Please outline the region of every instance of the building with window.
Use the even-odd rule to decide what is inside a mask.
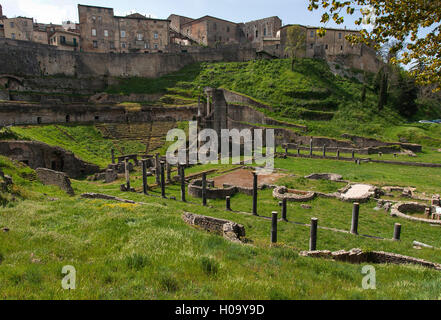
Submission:
[[[77,51],[79,48],[80,41],[80,37],[79,33],[68,31],[63,30],[59,30],[51,34],[49,38],[49,44],[56,47],[61,50],[72,51]]]
[[[5,38],[17,40],[32,41],[33,27],[33,19],[24,17],[18,17],[14,18],[9,18],[3,19],[4,33]]]
[[[149,18],[138,13],[131,14],[123,17],[114,15],[114,10],[111,8],[98,7],[82,5],[78,5],[80,26],[81,46],[81,51],[90,52],[119,52],[123,53],[134,52],[156,52],[165,51],[169,42],[169,35],[170,21],[168,20]]]
[[[282,26],[282,20],[276,16],[271,17],[244,23],[240,25],[244,35],[248,42],[260,48],[264,47],[268,43],[272,44],[279,41],[277,34]]]

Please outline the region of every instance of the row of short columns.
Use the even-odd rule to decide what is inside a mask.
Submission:
[[[310,228],[309,251],[317,251],[318,218],[311,218]],[[352,213],[351,234],[358,235],[358,229],[360,203],[354,203]],[[277,243],[277,233],[278,215],[278,211],[273,211],[271,218],[271,243]],[[401,232],[402,228],[401,224],[397,223],[394,226],[393,241],[400,241],[401,237]],[[286,201],[282,201],[278,203],[282,208],[282,221],[288,221],[286,218]],[[229,198],[228,200],[228,206],[230,206]],[[229,207],[230,211],[232,209]]]
[[[322,149],[322,154],[324,159],[325,158],[327,153],[327,148],[325,144]],[[313,155],[313,148],[312,143],[310,143],[309,150],[309,156],[312,157]],[[337,149],[336,154],[336,158],[339,159],[341,158],[341,153],[340,149]],[[289,153],[289,149],[286,145],[285,147],[285,159],[288,155]],[[352,150],[351,153],[352,159],[355,160],[355,150]],[[300,156],[301,154],[301,148],[297,148],[297,155]]]

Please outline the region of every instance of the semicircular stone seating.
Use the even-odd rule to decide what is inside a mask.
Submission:
[[[224,185],[224,188],[214,188],[214,181],[210,180],[207,180],[207,184],[206,195],[207,199],[225,199],[226,196],[232,196],[238,192],[238,188],[233,186]],[[188,191],[189,195],[194,196],[192,197],[202,198],[202,179],[196,179],[191,182],[188,187]]]
[[[283,200],[286,199],[287,201],[294,202],[306,202],[311,200],[315,198],[316,197],[316,193],[311,191],[305,191],[290,189],[284,186],[279,186],[273,189],[273,197],[279,200]]]
[[[430,207],[420,203],[414,202],[399,202],[392,206],[390,216],[404,218],[409,220],[421,222],[426,223],[441,225],[441,220],[435,220],[428,218],[420,218],[411,215],[417,213],[421,214],[425,213],[425,210]]]

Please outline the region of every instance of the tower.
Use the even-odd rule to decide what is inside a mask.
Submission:
[[[0,3],[0,18],[3,17],[2,6]]]

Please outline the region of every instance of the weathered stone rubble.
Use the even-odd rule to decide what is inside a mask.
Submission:
[[[182,215],[182,218],[187,224],[201,228],[207,231],[215,233],[221,235],[225,238],[231,241],[236,242],[241,242],[242,238],[245,237],[245,228],[244,226],[231,221],[216,218],[189,213],[187,212]]]
[[[358,264],[362,263],[393,264],[410,264],[422,266],[438,270],[441,270],[441,264],[430,262],[425,260],[398,254],[379,251],[364,252],[362,249],[352,249],[349,251],[342,250],[333,252],[327,250],[319,251],[304,251],[300,253],[301,256],[310,257],[331,259],[337,261]]]
[[[304,177],[307,179],[318,180],[341,181],[343,177],[340,175],[333,173],[314,173],[312,174]]]

